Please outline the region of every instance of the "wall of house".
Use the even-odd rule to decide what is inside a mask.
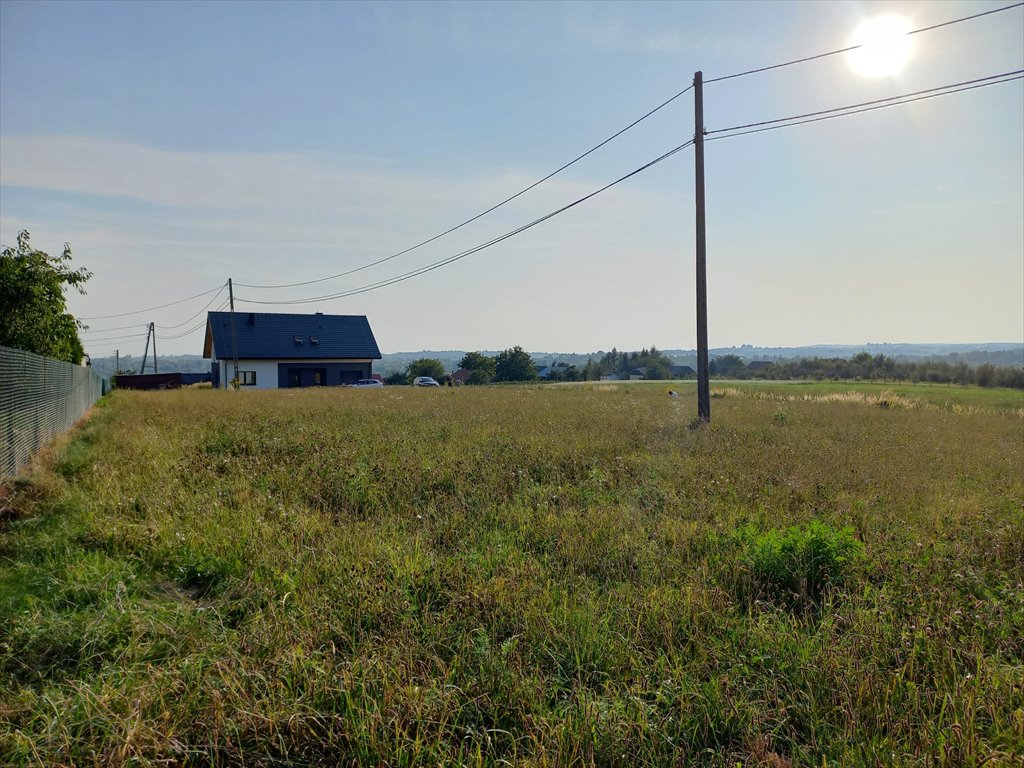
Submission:
[[[238,364],[239,376],[241,380],[243,371],[251,371],[256,373],[256,386],[248,385],[240,386],[241,390],[262,389],[276,389],[278,385],[277,361],[239,359]],[[219,361],[220,376],[219,381],[219,388],[228,389],[231,381],[234,377],[234,363],[232,359]]]
[[[339,386],[343,384],[350,384],[361,379],[370,378],[372,366],[369,361],[362,362],[348,361],[343,362],[331,361],[286,361],[277,364],[278,374],[278,387],[285,388],[291,386],[290,379],[293,373],[298,373],[301,382],[300,386],[309,386],[312,382],[312,372],[317,371],[323,372],[323,386]]]
[[[372,360],[348,360],[341,362],[334,360],[249,360],[239,359],[238,366],[240,380],[244,371],[254,371],[256,378],[256,385],[241,385],[240,390],[285,388],[289,386],[288,371],[292,369],[306,371],[323,370],[325,374],[325,386],[339,386],[342,382],[342,372],[354,380],[370,377],[372,372]],[[219,360],[219,388],[227,389],[234,376],[234,367],[233,360]]]

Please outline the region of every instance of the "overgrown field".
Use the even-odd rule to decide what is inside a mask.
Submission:
[[[715,766],[1021,766],[1024,747],[1024,402],[971,404],[970,389],[945,405],[910,395],[775,397],[755,388],[719,390],[711,427],[695,428],[692,389],[673,402],[662,385],[250,392],[233,395],[207,390],[114,394],[52,459],[8,489],[0,531],[0,765]]]

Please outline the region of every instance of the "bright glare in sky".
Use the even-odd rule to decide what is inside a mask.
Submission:
[[[859,25],[849,41],[849,46],[858,45],[863,46],[849,53],[849,61],[852,68],[856,73],[866,77],[877,77],[894,76],[900,74],[911,57],[913,50],[913,37],[906,35],[912,28],[910,22],[904,17],[896,15],[888,15],[866,20]]]

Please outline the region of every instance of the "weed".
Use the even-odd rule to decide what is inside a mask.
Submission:
[[[864,557],[864,545],[854,537],[853,528],[837,529],[815,519],[810,524],[760,532],[747,528],[740,531],[740,538],[743,544],[742,559],[752,578],[754,590],[759,596],[781,600],[791,606],[820,605],[830,589],[841,586],[850,575],[852,570]]]

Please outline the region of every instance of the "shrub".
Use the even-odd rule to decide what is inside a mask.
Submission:
[[[847,578],[853,565],[863,557],[863,544],[855,538],[852,528],[836,529],[819,521],[813,521],[808,525],[757,533],[748,530],[740,533],[744,542],[743,559],[753,581],[754,590],[758,595],[782,600],[793,606],[812,604],[819,604],[830,588],[841,585]]]

